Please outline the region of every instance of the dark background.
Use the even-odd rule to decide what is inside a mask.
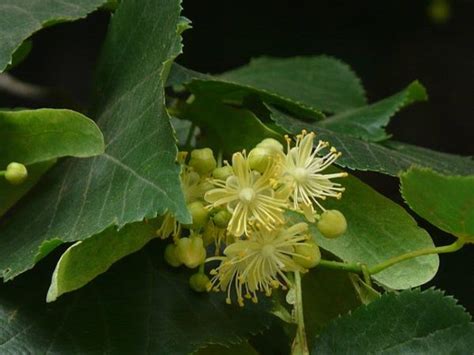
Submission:
[[[329,0],[321,1],[269,1],[206,1],[184,0],[184,15],[193,21],[193,29],[184,33],[184,53],[177,61],[195,70],[214,73],[224,71],[247,63],[250,58],[263,55],[285,57],[300,55],[326,54],[334,56],[350,64],[362,79],[370,102],[397,92],[413,80],[418,78],[426,87],[430,97],[429,102],[417,104],[399,113],[389,126],[389,130],[398,140],[455,154],[470,155],[474,154],[474,36],[474,1],[462,0],[450,1],[451,15],[444,24],[435,23],[427,11],[430,1],[397,0],[373,1]],[[42,86],[53,87],[60,94],[43,102],[33,102],[0,92],[0,107],[23,106],[27,107],[64,106],[64,96],[76,108],[87,106],[95,63],[106,31],[109,15],[105,12],[98,12],[83,20],[46,29],[33,36],[33,49],[29,57],[11,73],[18,78]],[[441,256],[440,271],[432,283],[457,298],[474,314],[474,247],[468,247],[454,254]],[[396,179],[372,173],[357,174],[377,189],[397,202],[402,203]],[[450,243],[452,238],[420,220],[420,224],[429,230],[437,245]]]

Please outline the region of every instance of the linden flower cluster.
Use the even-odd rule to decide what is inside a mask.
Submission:
[[[344,188],[332,179],[348,176],[343,172],[324,174],[325,170],[341,155],[326,142],[320,141],[315,145],[315,134],[304,131],[293,142],[288,136],[286,151],[281,143],[274,139],[265,139],[247,154],[243,152],[234,152],[231,162],[218,167],[212,151],[208,148],[193,150],[187,163],[186,154],[182,153],[179,158],[182,165],[181,181],[188,208],[193,218],[193,225],[180,225],[171,214],[166,214],[157,233],[162,238],[172,237],[174,242],[165,249],[165,258],[169,264],[176,267],[183,264],[190,268],[199,267],[199,272],[191,276],[190,286],[197,291],[222,291],[227,293],[227,304],[234,299],[243,307],[245,298],[257,302],[259,291],[270,297],[273,289],[291,287],[291,281],[286,274],[290,272],[304,272],[318,264],[321,256],[319,248],[308,232],[308,223],[314,223],[325,237],[334,238],[344,233],[347,226],[344,216],[338,210],[325,210],[320,202],[329,197],[340,198]],[[292,223],[285,214],[289,209],[304,214],[308,222]],[[204,267],[205,262],[219,262],[218,266],[210,271],[211,279],[205,274]],[[207,256],[212,249],[214,255]]]

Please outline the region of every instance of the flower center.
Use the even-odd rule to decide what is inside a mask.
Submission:
[[[266,258],[271,257],[274,253],[275,249],[274,245],[270,244],[267,244],[263,246],[261,252],[262,256]]]
[[[255,196],[255,192],[253,188],[247,187],[242,189],[241,189],[239,193],[239,197],[242,202],[248,204],[252,202],[254,200]]]
[[[294,168],[291,174],[298,183],[303,183],[307,181],[308,179],[309,174],[307,170],[305,168],[301,167]]]

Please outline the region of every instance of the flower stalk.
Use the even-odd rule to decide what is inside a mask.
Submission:
[[[465,243],[465,241],[461,239],[457,239],[454,243],[448,245],[430,248],[425,248],[396,256],[385,261],[368,268],[364,264],[358,263],[348,263],[326,260],[321,260],[318,266],[324,268],[351,272],[363,275],[374,275],[400,262],[421,256],[454,252],[462,248]]]
[[[303,307],[302,292],[301,277],[300,272],[296,271],[294,274],[294,284],[295,296],[294,313],[295,321],[297,325],[297,330],[295,338],[293,342],[291,351],[292,355],[309,355],[309,351],[308,347],[304,322],[304,314]]]

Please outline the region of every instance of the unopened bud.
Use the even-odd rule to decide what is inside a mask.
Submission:
[[[208,191],[216,187],[210,182],[211,181],[206,180],[199,183],[199,190],[201,194],[202,195],[203,195]]]
[[[346,220],[344,216],[340,211],[336,210],[327,210],[322,213],[320,218],[316,225],[318,229],[324,237],[332,239],[340,236],[346,232],[347,228],[347,224]]]
[[[215,225],[220,228],[227,228],[229,222],[232,217],[232,215],[229,211],[225,210],[221,210],[212,217],[214,218],[212,218]]]
[[[226,166],[219,167],[213,170],[212,175],[215,179],[217,179],[225,181],[229,176],[233,175],[233,170],[231,166],[225,165]]]
[[[300,265],[307,269],[312,268],[319,264],[321,257],[320,249],[316,243],[307,243],[295,246],[295,253],[299,255],[292,258]]]
[[[263,140],[258,144],[257,143],[257,147],[265,148],[269,150],[274,154],[281,152],[283,152],[283,145],[275,139],[271,138],[267,138]]]
[[[205,175],[209,173],[216,168],[217,164],[212,151],[210,148],[204,148],[200,149],[196,149],[191,152],[191,157],[189,162],[189,166],[190,166],[201,175]]]
[[[206,275],[202,273],[196,273],[191,276],[189,280],[189,284],[192,289],[197,292],[206,292],[208,289],[210,285],[210,280],[207,275]]]
[[[182,263],[179,259],[176,253],[176,246],[173,244],[168,244],[166,248],[165,247],[164,257],[166,262],[170,265],[174,267],[179,267]]]
[[[258,171],[262,173],[264,172],[271,162],[273,155],[270,149],[261,147],[255,147],[249,152],[248,159],[250,168]]]
[[[7,167],[5,173],[5,178],[10,184],[15,185],[19,185],[23,183],[26,179],[28,177],[28,173],[27,168],[23,164],[15,162],[11,162]]]
[[[195,201],[187,205],[188,210],[190,213],[192,217],[192,225],[188,225],[193,229],[199,229],[205,226],[209,219],[209,211],[205,208],[203,203],[199,201]]]
[[[180,261],[185,264],[189,268],[194,268],[198,266],[203,263],[206,257],[206,251],[203,245],[203,241],[201,237],[194,236],[189,238],[182,238],[177,241],[176,254]]]

